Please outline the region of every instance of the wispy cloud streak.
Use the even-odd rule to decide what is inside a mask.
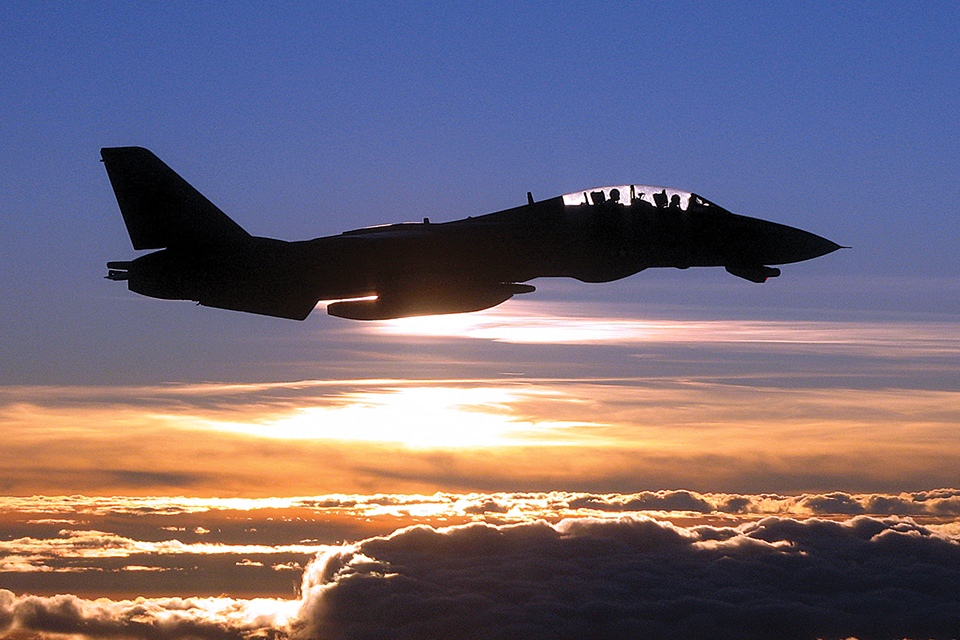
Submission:
[[[521,309],[493,309],[478,313],[393,320],[370,326],[369,331],[384,335],[448,338],[469,338],[514,343],[541,344],[642,344],[646,343],[772,345],[787,347],[817,346],[823,349],[864,352],[925,354],[934,353],[955,355],[960,352],[960,343],[955,324],[947,322],[921,322],[757,320],[670,320],[615,316],[601,316],[576,312],[576,305],[566,304],[561,307],[539,304],[529,304]],[[566,313],[555,313],[562,308]]]
[[[124,558],[144,554],[168,556],[191,555],[314,554],[326,546],[315,544],[271,545],[208,543],[185,543],[176,539],[156,541],[137,540],[107,532],[91,530],[62,530],[57,537],[44,539],[25,537],[0,542],[0,571],[12,569],[11,561],[16,561],[18,571],[48,570],[50,560],[60,561],[72,559],[94,560]]]

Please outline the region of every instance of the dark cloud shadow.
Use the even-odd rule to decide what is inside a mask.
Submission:
[[[618,520],[568,520],[552,526],[543,522],[502,527],[477,524],[443,530],[415,527],[321,556],[306,572],[299,638],[488,638],[492,637],[569,638],[631,637],[710,640],[733,638],[809,639],[858,637],[862,639],[953,638],[960,625],[960,545],[908,520],[859,517],[844,523],[812,519],[770,518],[738,528],[704,526],[683,528],[647,518],[625,518]]]

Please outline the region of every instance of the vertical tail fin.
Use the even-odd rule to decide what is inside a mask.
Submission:
[[[101,155],[134,248],[138,250],[163,248],[188,245],[212,245],[250,238],[249,234],[147,149],[139,147],[101,148]]]

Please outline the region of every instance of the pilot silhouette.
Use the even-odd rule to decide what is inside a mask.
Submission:
[[[653,194],[653,198],[655,203],[658,208],[666,208],[668,201],[667,196],[665,188],[663,191]]]

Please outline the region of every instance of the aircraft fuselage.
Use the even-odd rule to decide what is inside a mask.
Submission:
[[[730,273],[759,283],[780,273],[768,265],[798,262],[833,252],[839,245],[808,232],[772,222],[736,215],[692,193],[631,185],[568,194],[490,214],[449,222],[404,223],[356,230],[306,241],[290,242],[248,235],[146,150],[135,148],[103,149],[105,161],[132,239],[143,248],[165,248],[129,262],[108,263],[111,279],[126,280],[131,290],[151,297],[195,300],[204,305],[303,320],[320,300],[331,300],[329,314],[356,319],[376,319],[477,310],[497,305],[516,294],[534,291],[528,281],[543,277],[569,277],[592,283],[613,281],[652,267],[725,267]],[[129,186],[129,167],[118,164],[130,155],[139,172],[151,167],[154,178],[147,194],[141,185]],[[191,207],[175,211],[177,229],[164,228],[163,214],[186,199]]]

